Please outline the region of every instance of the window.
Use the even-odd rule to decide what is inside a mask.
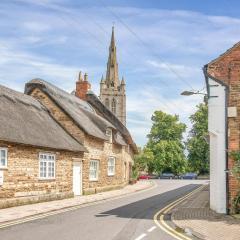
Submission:
[[[112,104],[112,111],[115,115],[116,113],[116,101],[113,97]]]
[[[40,153],[39,156],[39,177],[42,179],[54,179],[55,177],[55,156],[54,154],[50,154]]]
[[[115,158],[114,157],[110,157],[108,160],[108,176],[113,176],[115,173]]]
[[[112,143],[112,131],[109,127],[106,131],[107,138],[108,136],[109,138],[109,142]]]
[[[91,160],[90,162],[89,175],[89,179],[92,181],[97,181],[98,179],[99,162],[98,160],[97,160]]]
[[[7,148],[0,148],[0,168],[3,167],[1,168],[6,168],[7,166]]]
[[[110,106],[109,99],[107,97],[105,100],[105,105],[108,109]]]

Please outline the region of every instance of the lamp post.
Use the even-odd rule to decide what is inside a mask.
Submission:
[[[195,91],[184,91],[180,94],[184,96],[189,96],[197,94],[198,95],[202,95],[206,96],[206,94],[199,91],[193,92]]]
[[[180,94],[183,96],[187,96],[198,95],[203,95],[204,97],[204,101],[206,105],[207,103],[207,94],[205,93],[203,93],[199,91],[184,91]]]

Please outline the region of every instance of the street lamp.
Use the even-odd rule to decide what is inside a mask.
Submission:
[[[206,96],[206,94],[199,91],[193,92],[195,91],[184,91],[180,94],[184,96],[189,96],[197,94],[199,95],[203,95]]]
[[[207,103],[207,94],[205,93],[203,93],[199,91],[184,91],[180,94],[183,96],[187,96],[198,95],[204,95],[204,101],[206,105]]]

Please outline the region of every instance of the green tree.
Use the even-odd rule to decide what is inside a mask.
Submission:
[[[154,171],[153,165],[153,161],[154,157],[152,151],[146,147],[142,149],[144,150],[140,150],[138,155],[135,156],[134,161],[135,168],[139,170],[137,171],[143,171],[151,173]]]
[[[197,106],[197,110],[194,114],[190,116],[190,120],[192,124],[192,128],[189,135],[186,145],[188,152],[188,161],[190,169],[193,171],[199,172],[200,174],[204,174],[209,173],[209,145],[206,139],[207,139],[208,131],[208,108],[206,104],[202,103]]]
[[[152,167],[156,172],[160,173],[164,171],[170,171],[176,174],[183,172],[186,166],[186,160],[184,154],[184,147],[182,143],[183,134],[186,128],[185,124],[179,122],[179,117],[176,115],[172,115],[165,113],[161,111],[155,111],[151,119],[153,123],[150,133],[148,136],[149,140],[147,144],[147,149],[152,152],[153,156]]]

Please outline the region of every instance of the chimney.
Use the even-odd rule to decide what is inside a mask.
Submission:
[[[76,83],[76,89],[75,96],[76,96],[83,100],[86,100],[86,95],[88,91],[89,90],[91,89],[91,85],[88,81],[88,76],[86,72],[84,75],[84,79],[82,78],[82,74],[80,71],[79,76],[79,77]]]

